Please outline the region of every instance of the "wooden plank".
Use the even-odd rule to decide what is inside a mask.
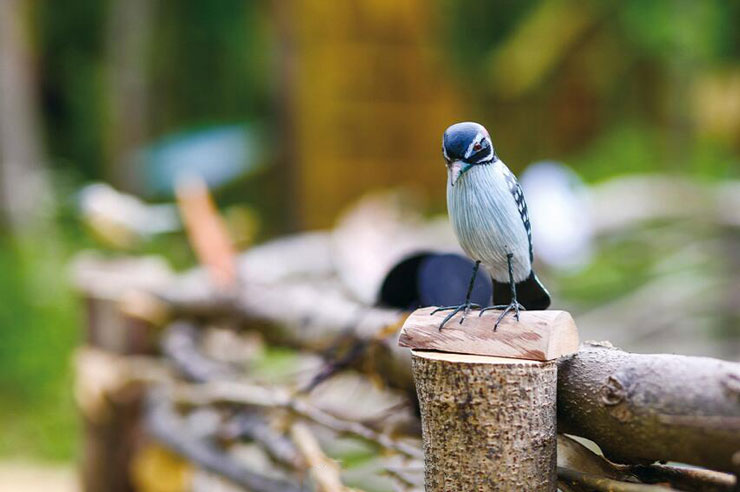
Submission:
[[[178,207],[180,211],[190,243],[200,262],[208,271],[211,279],[217,287],[224,289],[234,288],[237,284],[236,257],[236,251],[225,223],[219,214],[212,196],[204,180],[198,176],[187,176],[179,179],[176,186],[176,195]]]
[[[513,315],[507,315],[494,333],[493,326],[501,311],[488,311],[480,318],[477,310],[471,312],[460,325],[460,313],[454,317],[440,331],[439,326],[449,312],[442,311],[432,315],[435,307],[428,307],[415,310],[405,322],[399,338],[399,345],[415,349],[536,360],[540,361],[551,360],[577,351],[579,342],[578,333],[574,320],[568,312],[555,310],[541,311],[522,311],[518,323]]]

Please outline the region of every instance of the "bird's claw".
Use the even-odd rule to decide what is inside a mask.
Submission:
[[[496,331],[500,323],[504,318],[507,314],[513,311],[517,322],[520,318],[519,315],[521,310],[526,310],[526,308],[515,300],[511,304],[505,305],[496,305],[488,306],[482,309],[479,314],[479,317],[482,316],[485,311],[490,310],[503,310],[497,319],[494,325],[494,331]]]
[[[432,311],[429,315],[433,315],[439,312],[447,310],[452,310],[452,312],[446,316],[444,320],[440,323],[439,330],[441,331],[447,322],[455,315],[461,311],[464,311],[459,322],[461,325],[469,312],[472,308],[478,309],[481,307],[477,304],[468,302],[460,305],[452,306],[439,307]]]

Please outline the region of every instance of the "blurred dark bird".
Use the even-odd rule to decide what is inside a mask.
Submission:
[[[469,273],[474,264],[471,260],[460,254],[449,254],[430,252],[420,252],[402,259],[388,272],[383,281],[378,300],[378,304],[382,306],[411,310],[424,306],[434,306],[452,303],[459,299],[459,293],[469,282]],[[340,337],[335,345],[329,348],[323,356],[327,361],[321,370],[303,390],[308,392],[338,372],[356,363],[358,356],[368,349],[368,345],[372,341],[364,340],[355,343],[340,353],[340,349],[347,341]],[[491,299],[492,289],[491,279],[483,271],[478,271],[474,289],[468,294],[473,303],[486,303]]]
[[[452,310],[440,325],[440,331],[451,317],[462,311],[461,324],[471,308],[481,308],[478,304],[472,303],[470,298],[479,265],[483,265],[493,279],[493,305],[482,308],[479,315],[490,309],[503,309],[494,326],[494,331],[506,314],[513,312],[518,321],[520,309],[546,309],[550,304],[550,296],[532,269],[533,253],[530,224],[527,207],[522,190],[515,176],[497,156],[488,133],[482,125],[471,122],[462,122],[449,127],[443,135],[443,152],[448,171],[447,194],[448,213],[454,230],[462,248],[475,263],[464,304],[442,307],[434,311]]]
[[[384,279],[379,296],[379,304],[392,307],[411,310],[425,306],[433,306],[448,305],[458,301],[460,291],[464,291],[469,282],[469,274],[475,263],[461,254],[447,253],[421,252],[405,258],[394,266]],[[470,296],[471,302],[479,304],[488,303],[492,294],[492,283],[490,277],[479,270]]]

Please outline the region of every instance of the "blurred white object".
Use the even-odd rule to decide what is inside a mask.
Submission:
[[[181,229],[181,225],[177,211],[174,205],[170,204],[156,205],[149,205],[134,196],[119,192],[105,183],[93,183],[82,188],[78,195],[80,211],[86,223],[92,227],[95,231],[106,239],[114,243],[129,243],[134,238],[148,237],[156,234],[175,231]]]
[[[561,163],[549,161],[540,161],[529,166],[521,175],[520,182],[525,192],[533,234],[535,257],[555,268],[566,270],[577,270],[584,267],[591,261],[593,250],[592,242],[594,233],[587,188],[575,172]]]
[[[413,199],[409,200],[408,193],[400,190],[366,194],[342,214],[332,232],[332,259],[338,276],[357,299],[369,305],[377,302],[383,281],[390,270],[403,259],[421,252],[457,252],[462,253],[446,216],[440,221],[425,221]]]

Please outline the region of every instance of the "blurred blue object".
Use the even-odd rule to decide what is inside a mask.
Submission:
[[[593,228],[591,220],[587,186],[573,170],[561,163],[549,161],[540,161],[529,166],[521,175],[520,182],[527,198],[529,215],[532,226],[535,258],[540,259],[551,267],[567,270],[577,270],[589,264],[592,258],[593,242]]]
[[[418,284],[420,306],[447,306],[460,304],[464,301],[473,268],[475,263],[468,258],[457,254],[434,254],[428,256],[421,262],[417,280]],[[485,306],[490,304],[493,291],[493,286],[490,274],[483,269],[478,269],[471,297],[473,303]]]
[[[189,175],[196,175],[204,179],[210,188],[216,188],[256,170],[263,161],[260,140],[253,129],[244,125],[226,125],[184,132],[168,136],[141,150],[135,157],[140,170],[145,194],[172,196],[178,178]]]

